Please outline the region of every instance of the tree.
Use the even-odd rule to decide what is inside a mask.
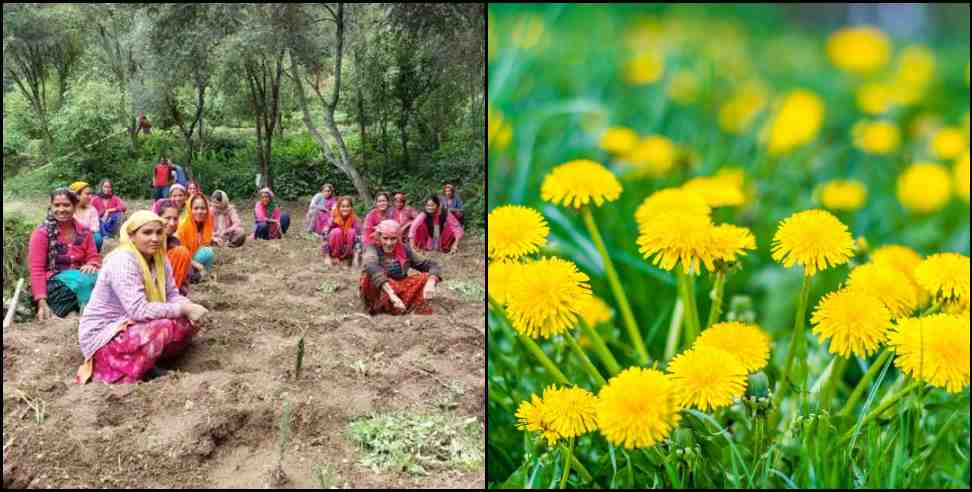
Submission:
[[[50,128],[50,115],[60,107],[83,50],[79,30],[68,10],[75,8],[69,5],[60,5],[53,7],[24,4],[5,6],[3,12],[3,72],[30,103],[33,111],[38,119],[46,151],[50,155],[53,149],[53,135]],[[56,87],[49,87],[48,82],[53,82]]]
[[[324,4],[316,12],[320,17],[304,15],[300,5],[286,4],[288,24],[290,28],[289,47],[291,66],[291,77],[294,83],[298,102],[304,115],[304,123],[328,161],[350,177],[362,201],[368,204],[372,203],[371,195],[366,181],[353,164],[344,139],[335,122],[335,112],[340,100],[346,23],[345,8],[344,3],[338,3],[335,7],[330,4]],[[322,57],[321,40],[316,39],[312,31],[315,24],[326,21],[334,23],[333,83],[330,94],[322,94],[321,89],[325,76],[325,67]],[[305,83],[309,85],[316,95],[324,111],[324,121],[326,129],[335,142],[333,146],[326,140],[314,122],[309,109],[309,102],[306,94]]]

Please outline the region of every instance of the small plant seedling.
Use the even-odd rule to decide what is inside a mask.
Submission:
[[[327,464],[316,466],[314,470],[316,478],[319,484],[321,489],[338,489],[337,485],[336,472],[332,466]]]

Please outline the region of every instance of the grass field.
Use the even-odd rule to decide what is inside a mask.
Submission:
[[[969,30],[945,30],[909,38],[846,24],[800,24],[782,9],[766,7],[603,7],[494,5],[489,7],[489,288],[487,482],[489,487],[963,488],[969,487]],[[673,356],[698,354],[690,340],[717,321],[754,324],[768,339],[768,359],[729,390],[714,383],[726,379],[747,340],[731,338],[720,359],[698,360],[691,368],[723,395],[692,398]],[[618,435],[636,436],[654,410],[634,410],[618,432],[618,407],[648,405],[638,393],[617,396],[618,374],[632,367],[655,368],[674,384],[679,420],[648,445],[627,445]],[[785,266],[772,251],[793,246],[780,221],[815,208],[846,227],[842,257],[808,276],[803,262]],[[713,258],[692,238],[719,225],[745,227],[754,241],[736,258],[681,274],[687,260]],[[593,170],[559,181],[562,188],[606,198],[602,204],[570,207],[545,183],[559,166],[577,160],[594,160],[621,185],[615,196]],[[496,266],[511,259],[537,271],[540,257],[568,259],[586,278],[561,289],[556,273],[505,277]],[[635,214],[657,191],[677,188],[706,202],[703,218],[681,210],[694,199],[684,193],[651,216]],[[543,227],[499,221],[497,209],[518,204],[542,214]],[[797,231],[802,246],[823,251],[836,243],[827,228]],[[832,291],[858,296],[837,314],[840,322],[821,320]],[[956,268],[933,269],[930,256],[953,252]],[[500,242],[520,240],[537,247],[503,255]],[[586,285],[607,309],[587,309]],[[910,345],[904,341],[912,329],[933,334]],[[558,399],[565,388],[581,388],[570,405]],[[889,319],[868,324],[869,305]],[[511,299],[534,292],[534,307]],[[968,16],[968,5],[937,15]],[[889,250],[909,258],[892,267]],[[860,350],[835,354],[856,340]],[[546,401],[530,414],[528,401]],[[935,288],[954,280],[958,290]],[[669,252],[681,261],[658,261]]]

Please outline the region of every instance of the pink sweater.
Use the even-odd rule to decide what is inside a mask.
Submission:
[[[234,233],[239,234],[244,232],[243,226],[238,214],[234,206],[228,205],[226,211],[221,214],[213,207],[210,208],[214,221],[214,237],[219,237],[225,239],[230,238]]]
[[[35,301],[47,297],[47,279],[62,271],[76,269],[86,265],[101,267],[101,258],[97,251],[92,232],[74,221],[75,233],[75,240],[70,244],[65,244],[63,232],[59,227],[57,232],[58,252],[58,258],[55,263],[55,271],[49,271],[48,252],[49,242],[46,229],[43,224],[34,230],[31,236],[28,248],[28,260],[31,277],[31,288]]]
[[[179,293],[175,286],[170,264],[165,262],[166,288],[166,303],[147,302],[140,263],[132,252],[121,251],[109,255],[95,285],[90,300],[83,313],[79,325],[79,340],[82,352],[86,360],[90,359],[98,350],[110,342],[116,334],[115,328],[122,322],[129,321],[137,323],[165,318],[174,319],[180,316],[180,304],[191,302]]]
[[[92,200],[92,204],[98,211],[99,216],[103,216],[106,210],[110,208],[114,208],[118,209],[122,212],[126,212],[127,208],[124,202],[116,195],[112,195],[110,199],[106,200],[99,196],[95,196]]]
[[[366,215],[364,222],[365,231],[364,232],[363,243],[365,247],[374,243],[375,239],[374,237],[376,228],[381,222],[392,218],[392,209],[390,206],[383,215],[376,207]]]
[[[89,205],[86,209],[77,208],[74,217],[77,222],[86,227],[93,232],[98,232],[100,228],[99,212],[93,205]]]

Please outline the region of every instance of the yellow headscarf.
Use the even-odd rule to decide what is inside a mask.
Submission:
[[[91,186],[87,182],[81,181],[76,181],[69,186],[70,190],[79,195],[83,189]]]
[[[120,232],[120,245],[111,254],[121,251],[129,251],[138,258],[142,271],[146,297],[149,302],[166,302],[166,282],[165,263],[166,239],[164,236],[162,246],[153,256],[157,280],[153,283],[148,264],[131,239],[131,235],[137,230],[149,222],[158,222],[164,226],[163,219],[151,211],[137,211],[122,226]]]

